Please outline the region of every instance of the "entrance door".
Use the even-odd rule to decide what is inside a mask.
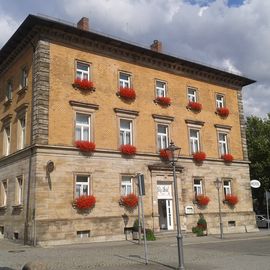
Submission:
[[[159,199],[158,202],[159,219],[160,229],[163,230],[171,230],[173,229],[173,225],[172,204],[172,200],[170,199]]]

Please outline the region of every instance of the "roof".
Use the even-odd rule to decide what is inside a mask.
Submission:
[[[117,39],[90,31],[86,31],[78,28],[76,26],[65,23],[61,21],[51,20],[53,19],[33,15],[29,15],[23,22],[12,36],[2,48],[0,51],[0,72],[3,70],[2,63],[11,55],[14,50],[16,50],[19,44],[24,45],[31,43],[31,38],[38,33],[32,30],[37,26],[44,27],[51,29],[56,29],[70,34],[74,34],[80,37],[103,42],[120,48],[124,48],[128,50],[152,57],[159,60],[164,61],[170,62],[173,64],[177,64],[188,68],[195,69],[199,72],[205,72],[209,73],[214,74],[219,77],[226,77],[230,82],[237,81],[237,85],[242,87],[253,83],[256,81],[246,77],[238,75],[228,72],[191,61],[186,60],[167,54],[156,52],[146,48],[136,45]],[[28,39],[26,38],[28,35]]]

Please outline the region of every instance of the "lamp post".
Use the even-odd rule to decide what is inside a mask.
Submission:
[[[222,185],[222,182],[220,178],[216,178],[216,182],[215,180],[214,183],[218,191],[218,199],[219,213],[220,229],[220,238],[223,239],[223,226],[221,212],[220,194],[220,189]]]
[[[177,237],[178,255],[178,260],[179,264],[177,268],[177,269],[181,270],[185,270],[184,265],[183,246],[183,237],[181,231],[180,219],[179,210],[179,204],[178,191],[176,175],[176,169],[175,169],[178,158],[181,148],[177,147],[171,140],[169,147],[165,149],[165,150],[169,152],[169,161],[171,164],[173,168],[173,174],[174,188],[175,202],[176,216],[177,234],[176,239]],[[179,151],[178,152],[177,156],[175,156],[175,151]]]

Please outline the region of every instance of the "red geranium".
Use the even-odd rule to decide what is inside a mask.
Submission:
[[[159,155],[160,153],[160,157],[165,160],[169,160],[170,156],[171,156],[171,152],[170,151],[165,149],[161,149]]]
[[[222,108],[217,108],[217,111],[218,115],[222,116],[223,117],[227,117],[229,114],[229,109],[225,107],[220,107]]]
[[[208,196],[204,195],[199,195],[196,197],[196,201],[197,201],[199,205],[203,206],[207,206],[210,200]]]
[[[157,97],[156,100],[157,103],[164,106],[169,106],[171,103],[171,99],[168,97]]]
[[[120,204],[125,206],[129,208],[135,208],[138,204],[138,196],[137,196],[133,193],[131,193],[125,196],[122,196],[120,199]]]
[[[238,202],[239,201],[237,196],[235,195],[227,195],[225,196],[225,200],[229,205],[233,206],[237,204]]]
[[[224,154],[224,156],[223,154],[221,158],[226,162],[232,162],[234,158],[233,157],[231,154]]]
[[[132,145],[128,144],[124,145],[121,145],[120,147],[120,151],[124,154],[128,155],[132,155],[136,154],[136,147]]]
[[[193,154],[193,159],[196,161],[201,162],[206,159],[206,154],[203,152],[198,152]]]
[[[136,97],[136,93],[134,89],[132,88],[124,87],[120,87],[120,89],[118,93],[120,97],[125,98],[123,99],[134,100]]]
[[[75,146],[79,149],[84,152],[91,152],[95,150],[95,146],[96,147],[94,142],[88,141],[75,141]]]
[[[189,101],[188,106],[188,108],[194,111],[200,112],[202,109],[202,104],[201,104],[197,102],[195,102]]]
[[[78,88],[84,90],[93,90],[94,86],[93,82],[89,80],[85,79],[76,78],[74,81],[74,84],[73,85]]]
[[[81,210],[83,210],[90,209],[94,207],[96,202],[96,198],[92,195],[83,195],[75,199],[74,203],[76,207],[77,208]]]

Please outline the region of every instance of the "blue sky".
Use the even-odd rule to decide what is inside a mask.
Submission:
[[[257,83],[243,89],[244,107],[245,113],[265,117],[270,110],[269,102],[270,98],[270,56],[268,52],[270,47],[270,1],[264,0],[153,0],[58,0],[51,1],[34,0],[14,0],[10,1],[0,1],[0,49],[29,14],[43,14],[71,22],[76,23],[82,16],[90,17],[90,25],[93,30],[107,34],[148,47],[156,39],[162,40],[165,53],[173,54],[185,59],[206,64],[257,80]]]

